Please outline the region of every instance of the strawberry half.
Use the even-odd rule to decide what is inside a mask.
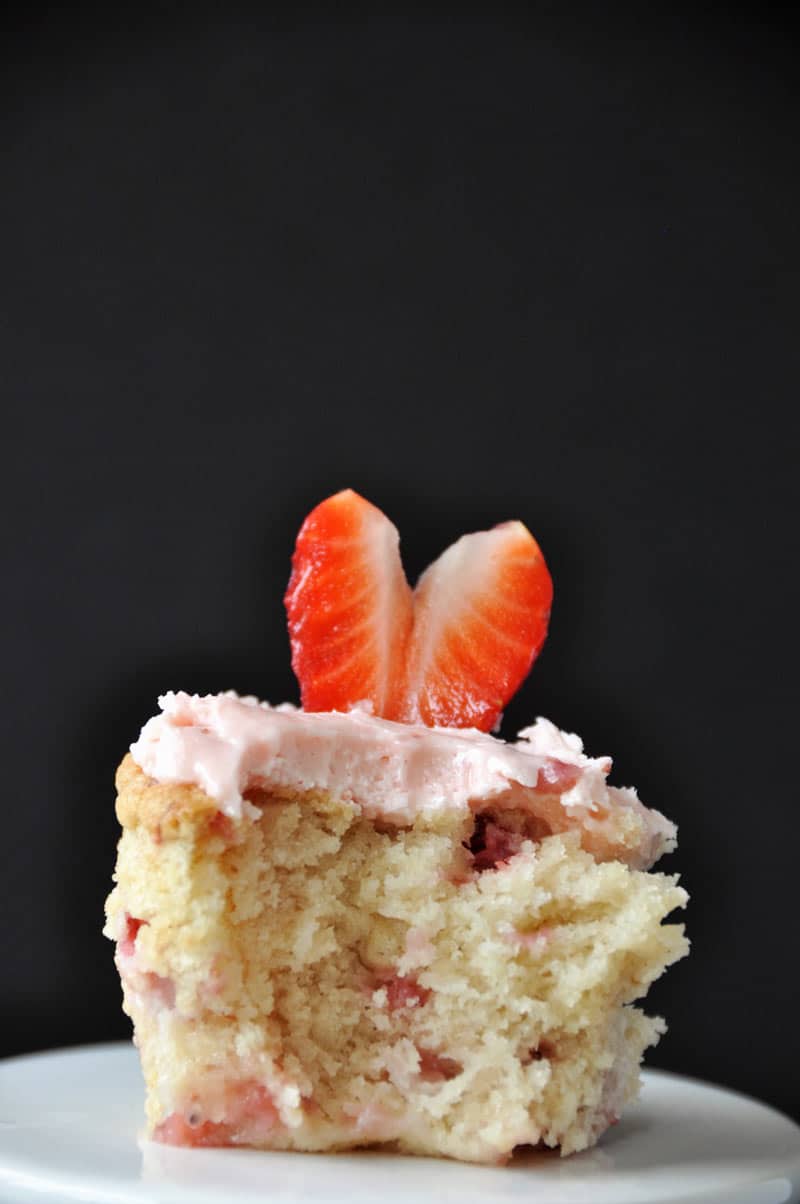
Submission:
[[[537,543],[522,523],[512,522],[458,540],[423,574],[412,596],[400,562],[398,531],[379,510],[349,489],[322,502],[307,518],[298,537],[286,599],[294,669],[300,683],[305,710],[345,710],[360,700],[371,701],[375,714],[402,722],[490,730],[497,725],[504,707],[527,674],[546,637],[552,594],[552,581]]]
[[[354,491],[345,490],[325,500],[308,515],[299,532],[293,559],[293,569],[285,598],[292,652],[292,665],[301,687],[302,706],[309,711],[346,710],[358,701],[370,700],[376,714],[383,715],[394,706],[392,695],[403,678],[406,648],[412,624],[412,595],[399,558],[399,533],[383,513]]]
[[[421,576],[414,594],[414,629],[408,653],[400,706],[386,717],[433,726],[475,727],[488,732],[498,724],[504,707],[526,677],[546,638],[552,595],[552,582],[537,542],[521,522],[506,522],[489,531],[464,536],[444,552]]]

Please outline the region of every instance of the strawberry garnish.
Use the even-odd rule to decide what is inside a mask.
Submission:
[[[423,574],[412,596],[401,565],[397,530],[379,510],[348,489],[324,501],[307,517],[298,537],[286,599],[294,669],[299,681],[305,710],[345,710],[360,701],[368,701],[377,715],[403,722],[491,730],[498,724],[502,710],[526,676],[546,637],[553,586],[538,544],[522,523],[512,522],[458,540]]]
[[[406,666],[406,678],[399,710],[387,716],[406,722],[420,721],[430,726],[475,727],[485,731],[495,728],[504,707],[526,677],[545,640],[552,597],[552,582],[536,541],[521,522],[507,522],[489,531],[466,535],[451,546],[422,575],[414,593],[414,628]]]
[[[369,701],[377,715],[384,715],[393,707],[392,694],[402,679],[407,644],[412,622],[412,595],[400,561],[398,531],[381,511],[352,490],[342,490],[317,506],[304,521],[298,536],[293,561],[293,569],[285,599],[292,650],[292,665],[300,683],[303,708],[310,711],[345,710],[358,701]]]

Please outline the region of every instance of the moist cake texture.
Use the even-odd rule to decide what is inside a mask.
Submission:
[[[578,740],[541,720],[512,745],[479,731],[390,722],[363,709],[315,714],[226,695],[203,698],[169,694],[119,767],[117,813],[123,829],[105,931],[112,941],[147,1085],[147,1132],[157,1140],[186,1145],[248,1145],[271,1149],[328,1150],[382,1142],[402,1151],[501,1162],[519,1145],[543,1143],[567,1154],[592,1145],[638,1091],[640,1057],[666,1027],[634,1006],[664,969],[688,951],[682,926],[663,921],[687,899],[676,878],[649,869],[675,842],[675,827],[628,791],[606,785],[610,761],[585,757]]]

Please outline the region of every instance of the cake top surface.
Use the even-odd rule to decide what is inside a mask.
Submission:
[[[607,785],[611,759],[586,757],[579,738],[540,718],[512,743],[493,737],[505,707],[536,659],[546,638],[553,588],[539,545],[522,522],[514,521],[460,538],[430,566],[411,590],[401,563],[398,531],[381,511],[350,489],[322,501],[305,519],[298,536],[285,600],[294,668],[299,681],[303,710],[288,704],[274,706],[230,692],[206,697],[170,692],[160,699],[162,713],[148,721],[130,751],[134,762],[155,781],[198,786],[232,820],[254,819],[260,812],[248,795],[254,792],[321,792],[357,806],[366,817],[401,826],[443,812],[522,811],[532,832],[578,831],[583,847],[602,860],[617,858],[637,867],[649,866],[675,844],[675,828],[662,815],[643,806],[633,789]]]
[[[579,738],[540,718],[512,744],[474,729],[439,728],[396,722],[374,716],[366,705],[346,712],[305,712],[287,704],[275,706],[230,692],[202,697],[181,692],[165,694],[160,700],[161,713],[148,720],[130,753],[145,775],[160,782],[197,784],[232,819],[248,818],[257,811],[245,796],[252,787],[324,792],[356,804],[366,816],[401,825],[446,809],[480,810],[492,805],[511,807],[544,816],[560,830],[581,828],[606,856],[616,856],[638,866],[648,865],[675,845],[675,829],[662,815],[643,806],[634,790],[606,785],[611,759],[586,757]]]

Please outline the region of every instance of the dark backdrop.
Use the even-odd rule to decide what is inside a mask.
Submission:
[[[693,952],[651,994],[671,1028],[650,1062],[739,1087],[798,1115],[797,771],[795,750],[798,259],[796,47],[770,11],[645,4],[618,20],[605,5],[473,8],[457,22],[411,9],[391,17],[258,17],[253,10],[158,19],[29,10],[2,38],[2,568],[3,646],[2,1053],[126,1035],[109,945],[98,935],[117,839],[112,783],[115,765],[165,689],[252,691],[273,701],[295,698],[281,601],[294,534],[309,507],[348,483],[381,505],[400,527],[411,576],[460,533],[518,515],[535,531],[553,570],[557,591],[549,642],[531,678],[507,711],[506,734],[542,713],[584,736],[589,752],[615,755],[615,779],[679,821],[682,848],[669,862],[690,888]]]

